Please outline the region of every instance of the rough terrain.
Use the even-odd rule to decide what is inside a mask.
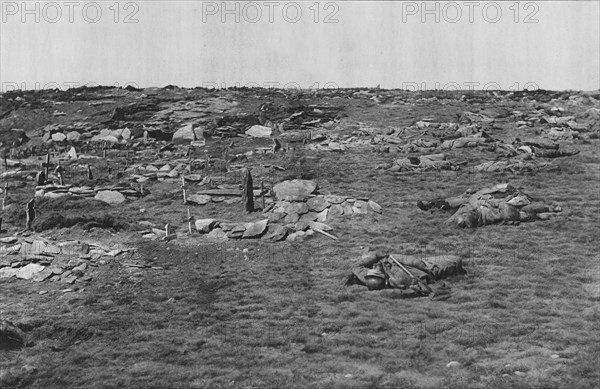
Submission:
[[[599,302],[600,298],[599,242],[600,93],[565,91],[414,92],[373,89],[312,90],[239,89],[219,90],[168,88],[139,90],[102,87],[4,93],[0,98],[0,197],[3,201],[0,247],[0,388],[94,388],[595,388],[600,378]],[[452,291],[450,299],[406,298],[400,290],[367,291],[362,285],[344,286],[345,278],[360,256],[375,250],[417,256],[460,255],[466,274],[446,280]],[[464,228],[446,222],[450,213],[436,208],[421,211],[416,202],[456,197],[505,182],[559,211],[549,218]],[[312,181],[319,186],[300,200],[277,198],[276,185],[295,179]],[[247,214],[241,201],[243,167],[252,172],[255,211]],[[25,231],[25,204],[35,197],[37,212],[31,231]],[[36,182],[48,154],[51,158],[45,183]],[[56,169],[59,162],[64,169],[62,186]]]

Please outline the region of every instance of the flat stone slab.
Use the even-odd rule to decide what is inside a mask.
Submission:
[[[304,201],[316,190],[317,186],[316,182],[309,180],[302,180],[297,179],[293,180],[284,181],[275,185],[273,189],[278,200],[299,201]]]
[[[369,208],[373,211],[380,214],[382,213],[382,208],[379,204],[372,200],[369,200],[367,203]]]
[[[46,268],[47,267],[40,265],[31,263],[19,269],[16,275],[17,278],[19,278],[27,280],[31,279],[35,274],[40,272]]]
[[[187,202],[190,203],[201,205],[205,205],[211,202],[212,201],[212,197],[208,195],[200,194],[193,194],[191,195],[187,195]]]
[[[306,203],[311,211],[318,212],[320,212],[327,208],[331,205],[323,196],[315,196],[317,197],[309,198]]]
[[[208,190],[203,190],[196,192],[199,194],[205,195],[224,196],[234,196],[241,197],[242,192],[240,191],[242,190],[230,189],[206,189]]]
[[[267,240],[275,242],[284,240],[287,236],[289,232],[284,226],[277,224],[279,225],[273,225],[269,226],[269,229],[266,235],[265,235],[264,239]]]
[[[272,133],[272,128],[264,126],[259,125],[255,125],[248,129],[245,133],[245,134],[253,137],[261,137],[265,138],[271,137]]]
[[[265,219],[257,222],[247,223],[245,225],[245,230],[243,234],[242,238],[253,238],[258,237],[264,233],[267,227],[268,221],[268,219]]]

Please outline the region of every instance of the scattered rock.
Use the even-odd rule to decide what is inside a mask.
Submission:
[[[196,140],[195,132],[194,132],[192,124],[189,124],[177,130],[173,135],[172,140],[172,144],[188,144]]]
[[[320,212],[327,208],[331,205],[323,196],[315,196],[315,197],[308,199],[306,203],[309,209],[310,210],[316,212]]]
[[[207,236],[207,237],[215,239],[228,239],[227,234],[223,229],[219,228],[214,228]]]
[[[311,194],[316,190],[317,186],[316,182],[308,180],[300,180],[296,179],[294,180],[284,181],[275,185],[273,189],[278,200],[299,201],[303,201],[308,198],[310,194]]]
[[[260,221],[252,223],[246,223],[245,226],[245,230],[242,237],[245,238],[253,238],[258,237],[264,233],[267,227],[268,222],[268,218]]]
[[[16,275],[17,278],[28,280],[32,279],[32,278],[35,274],[40,272],[45,269],[45,266],[33,263],[31,263],[19,269]]]
[[[208,233],[217,225],[218,221],[215,219],[200,219],[195,221],[195,226],[197,231],[201,233]]]
[[[288,231],[284,226],[280,225],[271,225],[267,234],[263,239],[275,242],[283,240],[287,237],[288,233]]]
[[[267,127],[259,125],[254,125],[244,133],[247,133],[245,134],[254,137],[267,137],[267,138],[272,136],[272,129],[269,127]]]
[[[61,133],[53,133],[51,137],[52,141],[57,142],[61,142],[67,139],[67,137],[65,134]]]
[[[123,203],[126,199],[124,195],[117,191],[100,191],[96,194],[95,199],[105,202],[109,204],[119,204]]]
[[[377,203],[371,200],[369,200],[368,203],[369,208],[373,211],[380,214],[382,213],[382,207]]]
[[[316,218],[315,220],[319,222],[325,222],[327,219],[328,213],[328,209],[324,209],[324,210],[318,213],[317,212]]]
[[[290,202],[292,203],[287,203],[287,204],[284,209],[284,212],[288,214],[294,214],[302,215],[308,212],[309,208],[307,204],[303,202]]]
[[[460,367],[460,363],[456,361],[452,361],[450,362],[445,366],[448,368],[453,368]]]
[[[205,205],[211,202],[212,201],[212,197],[208,195],[197,194],[187,195],[187,202],[190,203],[200,205]]]

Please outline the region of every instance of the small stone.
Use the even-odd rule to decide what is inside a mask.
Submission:
[[[227,240],[228,239],[227,234],[223,229],[219,228],[214,228],[207,236],[208,238],[219,239],[223,239]]]
[[[336,195],[326,195],[325,198],[325,200],[332,204],[339,204],[343,203],[346,199],[347,198],[342,196]]]
[[[341,216],[344,214],[344,208],[339,204],[332,204],[329,208],[328,217],[332,217]]]
[[[557,354],[553,354],[549,357],[552,359],[558,359],[560,356]]]
[[[201,205],[205,205],[211,202],[212,201],[212,197],[208,195],[197,194],[187,195],[187,202],[189,203]]]
[[[355,201],[353,208],[352,207],[353,213],[361,214],[365,214],[368,213],[367,207],[368,209],[368,203],[364,201],[360,200],[356,200],[358,201]]]
[[[278,225],[270,225],[269,228],[268,232],[264,239],[269,240],[275,242],[283,240],[287,237],[288,233],[288,231],[284,226]]]
[[[53,271],[50,267],[46,267],[46,268],[37,273],[33,275],[31,279],[36,282],[40,282],[44,281],[49,278],[53,275]]]
[[[514,374],[520,377],[526,376],[526,373],[524,372],[518,371],[514,371]]]
[[[294,224],[294,230],[297,231],[306,231],[309,227],[309,223],[301,221],[298,221],[298,222]]]
[[[447,368],[451,368],[460,367],[460,363],[456,361],[453,361],[449,362],[446,366]]]
[[[57,142],[61,142],[67,139],[67,137],[65,134],[61,133],[53,133],[51,137],[52,141]]]
[[[296,213],[290,213],[285,216],[284,221],[286,224],[293,223],[291,224],[298,222],[299,218],[300,220],[300,215],[299,215]]]
[[[0,243],[8,244],[12,244],[18,241],[18,238],[13,236],[12,237],[8,237],[0,238]]]
[[[310,222],[315,221],[318,217],[318,213],[314,212],[308,212],[300,217],[300,221],[305,222]]]
[[[253,137],[271,137],[272,133],[272,128],[264,126],[259,125],[255,125],[248,129],[245,133],[245,134]]]
[[[308,199],[306,203],[310,211],[319,212],[320,212],[327,208],[331,205],[323,196],[315,196],[315,197]]]
[[[380,214],[382,213],[382,207],[377,203],[371,200],[369,200],[367,204],[368,204],[369,208],[373,211]]]
[[[315,220],[319,222],[325,222],[327,219],[328,213],[328,209],[324,209],[324,210],[318,213],[317,213],[316,217],[317,216]]]
[[[351,204],[347,201],[342,204],[343,209],[343,213],[345,216],[348,215],[352,215],[354,212],[352,204]]]
[[[286,214],[291,214],[295,213],[299,215],[302,215],[308,212],[309,210],[307,203],[301,202],[292,202],[287,205],[284,209]]]

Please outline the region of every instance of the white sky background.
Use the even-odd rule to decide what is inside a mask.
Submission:
[[[114,1],[96,1],[102,11],[98,23],[84,21],[82,9],[87,2],[75,2],[72,24],[69,20],[69,8],[61,1],[56,1],[62,12],[58,17],[55,8],[43,9],[45,2],[39,2],[38,13],[24,14],[23,2],[1,0],[0,79],[3,91],[13,89],[14,82],[25,89],[38,89],[52,82],[64,89],[71,83],[108,85],[133,83],[139,87],[175,85],[190,87],[212,84],[228,87],[253,83],[263,87],[275,82],[281,87],[293,83],[305,89],[313,86],[368,87],[423,89],[452,88],[450,82],[468,90],[470,83],[478,83],[477,90],[495,82],[500,89],[521,89],[529,83],[545,89],[591,90],[600,88],[600,1],[497,2],[502,12],[496,24],[486,21],[497,17],[491,5],[484,14],[483,9],[487,2],[474,2],[473,22],[469,22],[469,7],[462,1],[456,1],[463,15],[455,24],[447,21],[456,17],[456,8],[443,8],[449,2],[438,2],[440,22],[436,23],[434,14],[424,16],[422,2],[345,1],[329,2],[297,1],[302,13],[296,23],[285,21],[283,7],[290,2],[275,2],[272,24],[269,20],[269,7],[262,1],[255,2],[263,13],[253,24],[257,7],[243,9],[244,2],[240,2],[239,24],[233,14],[223,15],[222,2],[182,1],[137,1],[136,23],[124,23],[125,17],[136,9],[132,6],[124,10],[125,2],[118,3],[120,11],[115,24]],[[322,22],[335,9],[336,24]],[[288,5],[288,20],[296,17],[295,7]],[[533,12],[536,23],[524,23],[524,19]],[[88,8],[87,16],[92,19],[96,16],[94,8]],[[34,11],[36,2],[28,0],[27,7]],[[214,15],[203,15],[203,9],[218,12]],[[227,2],[227,8],[233,10],[236,2]],[[428,2],[426,6],[433,10],[437,2]],[[520,14],[515,22],[515,8]]]

